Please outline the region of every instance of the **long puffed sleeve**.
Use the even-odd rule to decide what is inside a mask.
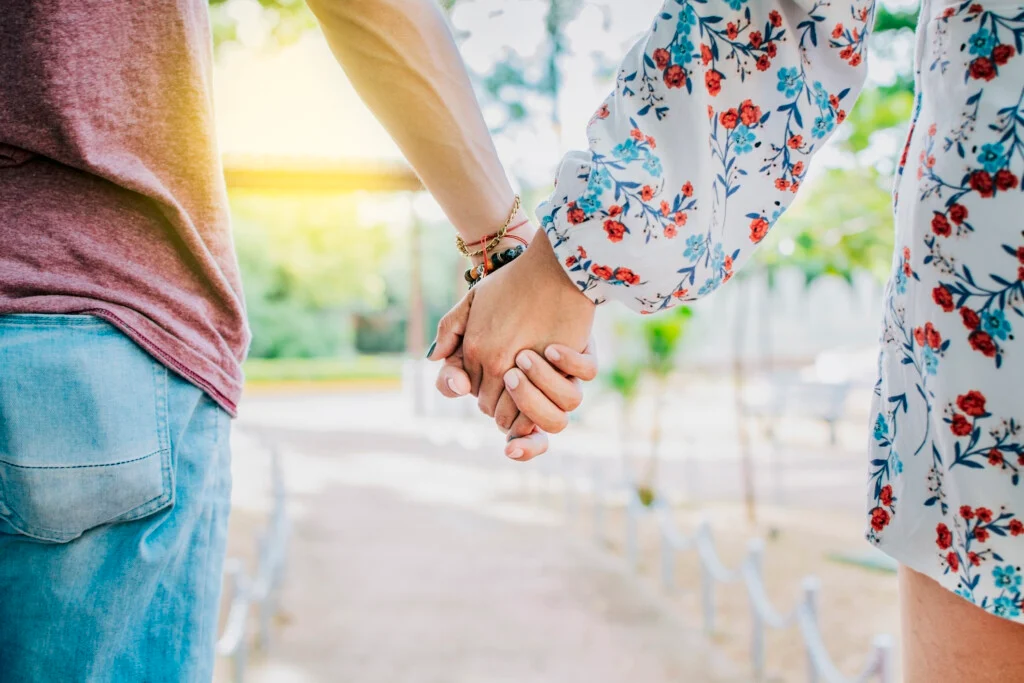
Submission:
[[[554,194],[537,209],[539,217],[568,276],[596,303],[615,298],[642,312],[652,312],[709,294],[730,278],[792,201],[807,171],[810,159],[844,119],[865,79],[865,42],[874,14],[873,0],[667,0],[648,33],[631,49],[620,68],[615,88],[588,125],[589,151],[568,153],[559,167]]]

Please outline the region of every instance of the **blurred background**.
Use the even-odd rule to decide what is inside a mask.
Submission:
[[[503,458],[503,438],[470,400],[446,401],[432,391],[434,368],[421,359],[438,320],[465,291],[452,228],[347,81],[302,0],[210,0],[215,30],[217,119],[253,338],[246,395],[236,427],[235,502],[218,680],[406,682],[742,681],[845,680],[867,667],[878,680],[895,680],[899,647],[878,636],[898,633],[894,567],[863,540],[867,429],[883,286],[892,252],[891,185],[912,107],[912,47],[917,3],[883,2],[878,9],[867,88],[832,142],[819,155],[798,198],[736,281],[693,306],[642,319],[608,305],[599,312],[596,335],[602,369],[568,431],[553,437],[550,455],[524,466]],[[550,192],[555,166],[566,150],[586,147],[585,124],[613,84],[618,62],[662,6],[659,0],[442,0],[505,166],[529,211]]]

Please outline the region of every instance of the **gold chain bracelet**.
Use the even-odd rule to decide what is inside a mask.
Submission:
[[[474,256],[485,255],[499,243],[506,235],[512,222],[520,208],[521,201],[520,196],[516,193],[512,208],[503,226],[493,236],[487,236],[476,242],[467,245],[461,236],[456,236],[456,245],[461,254],[469,259]],[[485,243],[482,248],[474,252],[470,252],[468,246],[475,246],[482,243]]]

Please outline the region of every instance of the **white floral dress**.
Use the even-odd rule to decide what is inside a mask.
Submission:
[[[1024,345],[1014,333],[1024,326],[1024,194],[1024,0],[924,4],[917,36],[917,91],[914,117],[896,185],[896,251],[887,291],[870,447],[868,539],[895,558],[993,614],[1022,622],[1021,566],[1024,562],[1024,495],[1019,473],[1024,466]],[[571,153],[562,161],[554,194],[537,212],[568,275],[595,302],[617,299],[644,314],[709,294],[730,278],[788,206],[803,181],[811,158],[846,116],[864,79],[865,37],[874,20],[872,0],[667,0],[648,34],[626,55],[615,89],[590,122],[588,151]]]

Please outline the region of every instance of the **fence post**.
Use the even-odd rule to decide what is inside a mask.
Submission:
[[[748,594],[750,606],[752,631],[751,636],[751,657],[755,681],[763,681],[765,674],[765,626],[752,591],[748,590]],[[748,555],[747,562],[752,577],[760,582],[762,577],[764,544],[761,539],[751,539],[748,544]]]
[[[715,579],[711,569],[699,554],[699,538],[697,540],[698,556],[700,560],[701,598],[702,605],[704,630],[706,634],[711,635],[715,632]],[[710,526],[705,520],[699,526],[696,532],[697,536],[704,535],[710,542],[711,538]]]
[[[803,583],[804,603],[807,609],[810,620],[816,629],[817,628],[818,616],[818,595],[820,587],[820,582],[815,576],[809,576],[804,579]],[[819,678],[817,668],[814,659],[812,647],[809,640],[805,640],[805,648],[807,655],[808,677],[808,683],[818,683]]]
[[[887,634],[877,635],[874,641],[874,646],[878,654],[878,666],[877,671],[879,683],[891,683],[895,680],[893,670],[894,666],[892,654],[893,646],[892,638]]]

